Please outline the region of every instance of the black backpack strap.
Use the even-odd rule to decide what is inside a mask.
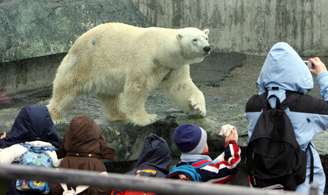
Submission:
[[[270,99],[272,97],[276,97],[277,102],[276,103],[276,108],[283,110],[284,110],[287,108],[297,100],[302,93],[299,92],[289,91],[287,89],[286,94],[286,99],[282,102],[280,102],[278,98],[276,96],[272,95],[268,98],[268,89],[267,89],[264,91],[266,92],[261,95],[262,99],[261,101],[261,105],[264,111],[265,110],[271,109],[271,107],[269,103],[268,104],[268,99]],[[278,90],[280,88],[276,87],[271,88],[274,90]]]
[[[284,110],[290,106],[291,104],[295,103],[300,96],[301,94],[294,92],[286,91],[286,99],[279,105],[280,109]]]
[[[261,96],[260,94],[261,99],[260,97],[260,102],[259,102],[261,106],[261,107],[263,110],[264,111],[265,111],[271,108],[267,100],[267,92],[263,93]]]
[[[309,182],[310,184],[313,183],[314,173],[314,160],[313,153],[311,147],[312,143],[310,142],[308,145],[307,150],[309,150],[310,154],[310,159],[311,157],[310,162],[310,177]]]

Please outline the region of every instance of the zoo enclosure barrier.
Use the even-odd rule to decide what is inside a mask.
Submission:
[[[50,182],[61,183],[66,183],[74,185],[88,185],[98,187],[105,189],[126,189],[159,193],[165,195],[298,195],[301,193],[292,192],[267,190],[238,186],[212,184],[206,183],[184,182],[178,180],[154,178],[120,174],[110,173],[107,175],[100,174],[96,172],[54,168],[55,169],[17,165],[10,164],[12,165],[0,165],[0,178],[11,179],[21,178],[43,180]],[[308,195],[317,195],[319,190],[318,186],[312,185]]]

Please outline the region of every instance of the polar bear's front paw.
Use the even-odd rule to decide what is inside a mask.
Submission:
[[[137,115],[133,116],[135,117],[130,117],[130,122],[134,124],[135,125],[142,126],[146,126],[155,122],[158,118],[156,114],[141,114]]]
[[[125,114],[121,113],[117,113],[115,114],[108,114],[107,117],[110,122],[125,121],[127,120],[127,118]]]
[[[201,117],[205,117],[206,115],[206,108],[204,104],[205,103],[199,102],[201,101],[197,101],[194,99],[189,99],[189,106],[191,111],[190,114],[193,115],[200,115]]]

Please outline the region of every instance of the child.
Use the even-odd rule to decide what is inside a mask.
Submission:
[[[164,139],[160,137],[155,134],[149,134],[145,139],[143,149],[139,156],[138,160],[133,170],[133,174],[138,175],[156,177],[165,177],[168,173],[168,171],[171,160],[170,152],[169,147],[167,143]]]
[[[231,130],[231,132],[225,139],[225,149],[224,154],[213,160],[208,155],[207,134],[205,130],[194,124],[184,124],[176,128],[174,135],[174,141],[178,148],[181,152],[180,161],[169,173],[168,178],[174,178],[183,180],[187,180],[205,182],[209,181],[213,183],[226,183],[230,181],[233,175],[237,172],[236,168],[240,161],[240,149],[237,143],[238,135],[236,129]]]
[[[157,177],[161,178],[165,177],[168,173],[169,166],[171,161],[170,151],[167,143],[164,139],[160,137],[155,134],[149,134],[145,139],[143,149],[139,156],[139,157],[134,169],[129,173],[138,176]],[[110,195],[155,195],[154,193],[150,192],[135,191],[131,191],[127,190],[123,191],[114,190]]]
[[[85,116],[77,116],[72,119],[70,123],[69,127],[66,131],[64,137],[63,149],[65,157],[63,159],[60,163],[59,168],[64,168],[84,170],[94,171],[101,172],[106,172],[106,168],[101,159],[107,159],[112,160],[114,157],[114,150],[106,146],[105,140],[101,133],[101,130],[95,122],[91,119]],[[51,192],[55,195],[60,195],[64,193],[68,193],[70,191],[79,191],[81,195],[98,195],[107,194],[109,193],[99,188],[84,186],[68,186],[65,184],[54,184]]]
[[[20,110],[11,129],[3,139],[0,139],[0,148],[4,148],[0,152],[0,163],[7,164],[14,163],[23,164],[27,162],[34,164],[33,157],[39,156],[42,161],[40,165],[49,160],[52,162],[49,166],[54,167],[58,165],[58,161],[55,149],[59,147],[61,141],[58,135],[55,127],[50,117],[47,107],[43,106],[26,106]],[[49,188],[46,182],[42,184],[43,189],[38,188],[37,186],[33,186],[33,181],[29,180],[14,180],[10,185],[7,194],[11,195],[40,194],[49,193]],[[39,189],[44,192],[35,192]],[[37,154],[35,150],[41,151]],[[22,185],[25,184],[29,184],[28,186]]]

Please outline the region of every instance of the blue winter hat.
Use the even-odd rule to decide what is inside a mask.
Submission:
[[[188,164],[183,164],[185,165],[175,166],[171,169],[169,175],[168,173],[167,178],[178,178],[179,173],[180,174],[183,174],[187,176],[192,180],[190,181],[194,181],[198,182],[201,181],[201,176],[193,166]]]
[[[199,154],[201,154],[206,146],[207,146],[207,134],[205,130],[198,126],[193,124],[184,124],[177,127],[174,134],[174,141],[177,146],[182,153]]]

